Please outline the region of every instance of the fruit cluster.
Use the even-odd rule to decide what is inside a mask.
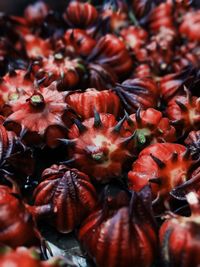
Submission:
[[[98,267],[139,267],[164,266],[177,267],[200,266],[200,152],[200,12],[190,0],[131,0],[111,0],[97,6],[85,1],[72,0],[67,2],[65,10],[61,14],[40,1],[26,7],[23,18],[0,13],[0,197],[0,266],[52,266],[76,266],[68,259],[56,259],[45,260],[48,256],[48,246],[41,232],[41,224],[45,222],[60,233],[73,232],[87,256]]]

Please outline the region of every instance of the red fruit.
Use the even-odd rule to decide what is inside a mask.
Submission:
[[[182,24],[180,26],[179,30],[182,35],[187,37],[188,39],[192,41],[196,41],[199,42],[200,40],[200,34],[199,30],[200,26],[200,18],[199,20],[200,15],[200,11],[198,10],[194,10],[189,12],[188,12],[184,15]]]
[[[152,32],[156,33],[162,28],[166,28],[174,30],[174,26],[173,11],[173,6],[172,2],[168,1],[164,2],[166,3],[162,3],[157,6],[151,11],[149,20],[150,24],[150,28],[152,31]]]
[[[150,107],[156,107],[158,103],[158,88],[156,84],[153,79],[145,77],[142,78],[128,79],[121,84],[117,84],[117,85],[114,90],[119,97],[125,109],[130,113],[134,113],[136,112],[138,108],[146,109]]]
[[[170,101],[168,104],[166,111],[168,118],[173,121],[174,125],[176,125],[178,130],[179,129],[180,129],[182,133],[188,132],[190,130],[194,129],[198,130],[200,125],[200,98],[199,98],[192,96],[188,91],[186,96],[178,96]]]
[[[49,86],[53,81],[57,81],[57,86],[59,90],[69,90],[74,87],[77,86],[80,81],[81,75],[85,70],[81,60],[77,58],[73,59],[64,55],[63,53],[59,52],[57,54],[51,55],[47,58],[44,58],[40,60],[34,62],[34,65],[35,75],[39,81],[44,79],[43,84],[45,86]]]
[[[134,71],[134,77],[137,78],[151,77],[153,76],[152,73],[151,67],[147,64],[142,64],[138,65]]]
[[[161,73],[171,71],[171,62],[174,55],[173,50],[173,45],[175,40],[176,34],[176,33],[173,29],[167,28],[163,28],[161,27],[156,35],[153,35],[150,40],[150,42],[146,47],[147,52],[146,59],[148,61],[150,61],[151,65],[152,65],[156,72]]]
[[[96,41],[88,35],[86,31],[78,29],[70,29],[68,30],[67,30],[64,36],[65,41],[68,49],[71,49],[72,51],[77,53],[78,55],[83,56],[85,57],[89,55],[96,44]]]
[[[8,129],[12,130],[18,134],[24,128],[22,135],[23,140],[30,145],[40,144],[44,142],[51,147],[55,147],[58,143],[56,139],[66,136],[66,130],[64,121],[69,123],[71,117],[73,117],[72,113],[69,112],[70,110],[68,106],[65,102],[65,94],[57,91],[55,83],[53,83],[48,87],[35,90],[34,89],[24,92],[18,99],[14,101],[10,101],[12,109],[12,113],[7,117],[5,125]],[[68,118],[66,112],[69,111]]]
[[[176,72],[181,70],[186,67],[191,67],[191,65],[195,67],[199,67],[199,62],[200,56],[199,58],[200,52],[200,47],[198,46],[197,46],[196,42],[192,42],[190,43],[184,44],[181,46],[179,46],[176,52],[172,63],[174,68]]]
[[[117,76],[112,69],[106,65],[99,64],[89,63],[87,67],[89,79],[88,80],[88,86],[91,88],[95,88],[100,91],[103,90],[105,90],[105,88],[112,88],[118,80]]]
[[[176,131],[174,127],[170,125],[169,119],[163,117],[161,112],[152,108],[148,108],[147,110],[137,111],[136,114],[132,114],[129,116],[127,121],[124,127],[128,129],[129,131],[134,132],[135,130],[135,144],[136,148],[142,149],[140,148],[149,144],[167,142],[172,142],[176,141]]]
[[[128,47],[133,51],[136,57],[136,58],[140,59],[140,50],[143,45],[144,45],[147,40],[148,35],[146,31],[143,29],[139,27],[131,26],[128,27],[123,29],[120,33],[124,41],[127,46]]]
[[[14,190],[6,186],[0,185],[0,243],[13,247],[24,245],[29,246],[38,243],[38,232],[36,231],[36,227],[33,219],[31,215],[23,202],[14,194]]]
[[[136,17],[140,19],[146,15],[147,15],[151,8],[151,2],[150,4],[149,0],[132,0],[132,3],[133,11],[136,16]]]
[[[82,3],[78,1],[74,0],[69,3],[69,4],[63,15],[63,16],[65,20],[71,27],[85,29],[92,26],[97,21],[98,17],[98,13],[95,7],[88,3]]]
[[[184,86],[190,85],[194,78],[193,70],[190,68],[186,68],[176,73],[167,74],[160,79],[160,85],[161,95],[164,100],[168,103],[171,99],[179,95],[181,95],[185,94],[184,90]]]
[[[80,172],[76,169],[70,169],[62,165],[58,166],[53,164],[51,167],[45,170],[42,174],[42,181],[37,187],[34,192],[35,203],[36,209],[39,205],[40,208],[47,206],[47,209],[50,204],[52,208],[52,213],[53,217],[51,221],[58,231],[64,233],[70,232],[74,230],[82,221],[94,208],[97,203],[97,197],[95,189],[91,183],[89,178],[85,173]]]
[[[160,239],[162,251],[163,263],[167,263],[172,267],[180,267],[199,266],[200,262],[199,249],[200,251],[200,227],[199,220],[200,222],[199,206],[199,202],[197,197],[195,193],[192,192],[187,195],[187,200],[190,206],[191,211],[191,215],[188,217],[184,217],[173,214],[168,215],[166,220],[161,227],[160,232]]]
[[[178,144],[164,143],[157,143],[146,148],[140,153],[138,159],[134,162],[132,166],[132,170],[128,174],[129,184],[129,188],[132,190],[137,191],[141,190],[144,186],[150,183],[154,198],[154,202],[157,203],[161,202],[168,208],[170,197],[170,193],[174,191],[178,187],[183,184],[187,182],[189,171],[194,162],[193,161],[189,152],[184,146]]]
[[[122,77],[127,76],[130,71],[131,71],[133,63],[131,58],[126,48],[124,43],[119,38],[114,35],[110,34],[108,34],[100,38],[90,55],[88,59],[90,62],[94,62],[99,64],[101,65],[105,65],[112,69],[113,72],[120,77]]]
[[[48,40],[44,40],[34,35],[28,34],[24,36],[24,39],[26,52],[28,57],[31,58],[46,57],[50,55],[50,53],[52,53],[50,42]]]
[[[6,159],[11,155],[14,149],[14,145],[16,141],[16,137],[15,133],[11,132],[12,131],[8,132],[2,124],[0,124],[0,158],[0,164],[1,168],[3,163],[4,164]]]
[[[41,24],[46,16],[48,15],[49,9],[48,5],[46,4],[42,1],[39,1],[31,5],[28,5],[24,12],[24,15],[29,24]]]
[[[28,72],[23,70],[16,70],[16,71],[6,74],[0,82],[0,107],[3,113],[6,117],[10,113],[11,113],[10,109],[4,106],[5,105],[15,102],[20,96],[26,92],[30,91],[33,87],[33,82]],[[4,109],[3,111],[2,109],[3,107]]]
[[[108,20],[108,26],[110,31],[115,33],[119,33],[120,30],[128,26],[129,23],[127,13],[127,7],[126,3],[123,2],[125,1],[115,1],[115,3],[111,2],[113,1],[108,2],[105,2],[101,16],[101,20],[102,18],[106,23]]]
[[[56,267],[63,266],[63,264],[67,264],[67,266],[70,266],[75,267],[75,265],[70,262],[69,262],[57,257],[55,258],[51,258],[50,260],[46,261],[40,261],[40,256],[36,249],[32,248],[28,249],[24,247],[19,247],[15,249],[17,250],[12,250],[7,247],[3,247],[1,248],[0,257],[0,265],[1,267],[5,266],[9,267],[13,266],[14,267]]]
[[[97,90],[93,88],[89,88],[84,92],[70,92],[66,99],[67,104],[75,110],[77,114],[81,116],[83,120],[84,119],[87,119],[94,116],[94,110],[95,108],[97,112],[102,113],[108,113],[113,114],[116,118],[119,114],[120,108],[120,101],[117,95],[113,92],[108,90],[98,91]]]
[[[150,196],[146,189],[142,192],[133,194],[132,200],[128,206],[117,207],[111,208],[108,202],[105,204],[106,210],[98,210],[92,213],[84,222],[79,231],[79,239],[83,247],[98,267],[142,267],[150,267],[152,264],[156,255],[157,239],[155,227],[152,221],[150,205]]]
[[[124,121],[124,117],[120,122],[117,122],[114,116],[110,114],[100,114],[95,111],[95,117],[85,120],[82,124],[79,120],[74,122],[77,124],[72,126],[69,132],[70,143],[74,143],[69,150],[70,156],[73,157],[75,163],[80,169],[82,171],[86,173],[96,180],[105,183],[113,178],[122,174],[123,168],[128,159],[131,157],[128,144],[132,140],[133,136],[126,137],[122,125]]]

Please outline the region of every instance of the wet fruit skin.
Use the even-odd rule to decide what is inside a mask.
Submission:
[[[67,30],[64,36],[64,39],[69,50],[69,46],[71,50],[80,55],[84,57],[90,56],[89,55],[91,51],[94,47],[96,45],[96,41],[92,37],[88,35],[86,31],[79,29],[70,29],[68,30]]]
[[[0,265],[16,265],[20,267],[75,266],[70,262],[42,262],[35,258],[35,251],[23,249],[18,250],[18,246],[36,246],[43,259],[51,255],[40,232],[52,231],[60,239],[69,233],[76,238],[83,250],[81,257],[96,267],[200,267],[199,253],[200,249],[200,207],[197,199],[200,195],[200,29],[200,0],[117,0],[91,1],[71,0],[63,2],[39,0],[27,7],[21,17],[0,12]],[[10,245],[13,251],[5,252],[2,260],[2,251],[5,245]],[[65,243],[63,248],[68,251],[69,244]],[[160,236],[155,221],[159,224]]]
[[[31,214],[28,210],[25,205],[14,193],[12,189],[6,186],[1,185],[0,188],[0,243],[10,246],[14,248],[23,245],[29,246],[38,244],[38,237],[33,219]]]
[[[158,143],[149,146],[143,150],[139,155],[138,159],[134,162],[132,166],[132,170],[128,172],[129,186],[130,189],[136,191],[140,190],[147,184],[151,183],[151,187],[155,201],[159,203],[161,202],[168,206],[168,202],[170,198],[170,192],[177,187],[185,183],[189,178],[188,173],[193,163],[191,156],[183,145],[168,143],[164,143],[160,144]]]
[[[108,113],[112,114],[117,118],[119,114],[120,108],[120,101],[117,95],[113,92],[108,90],[98,91],[97,90],[93,88],[89,88],[84,92],[71,92],[66,98],[66,102],[76,111],[78,115],[80,115],[82,119],[87,119],[94,116],[94,110],[95,110],[100,113]]]
[[[197,11],[192,11],[187,13],[183,18],[183,22],[182,23],[180,26],[180,33],[184,36],[185,36],[190,40],[195,41],[199,41],[200,39],[199,26],[200,25],[199,18],[200,14],[199,10],[195,10]]]
[[[9,105],[9,102],[16,100],[25,92],[23,91],[27,92],[33,88],[33,83],[31,75],[28,75],[27,71],[23,70],[15,70],[15,71],[11,73],[7,73],[2,79],[0,83],[0,87],[1,91],[0,96],[0,103],[1,113],[7,116],[11,113],[10,109],[6,109],[4,105]]]
[[[189,203],[192,214],[188,217],[179,216],[172,213],[171,215],[167,216],[167,220],[163,224],[160,229],[160,240],[161,248],[163,263],[166,264],[166,263],[173,267],[177,267],[198,266],[200,262],[200,258],[198,252],[200,248],[199,235],[199,230],[200,226],[199,221],[200,217],[199,212],[199,205],[197,196],[192,192],[187,195],[187,199]]]
[[[55,83],[52,83],[49,87],[41,88],[37,90],[31,89],[18,96],[18,99],[11,101],[10,102],[12,113],[7,117],[6,122],[6,128],[15,132],[19,135],[23,126],[26,130],[23,136],[22,136],[26,143],[30,145],[40,145],[41,143],[45,143],[51,147],[56,147],[58,144],[57,138],[61,138],[66,137],[66,128],[65,123],[70,121],[69,117],[70,117],[71,112],[67,115],[66,115],[69,110],[68,106],[65,102],[65,97],[64,93],[57,91]]]
[[[91,184],[90,179],[86,174],[80,172],[76,169],[70,169],[63,165],[54,165],[49,168],[44,170],[42,174],[42,179],[41,183],[37,186],[34,192],[34,206],[39,207],[44,211],[46,206],[48,212],[48,206],[51,205],[52,209],[49,213],[49,216],[52,216],[51,223],[59,232],[63,233],[67,233],[73,231],[82,221],[95,207],[97,203],[97,197],[95,189],[93,185]],[[36,216],[38,217],[41,215],[36,213]]]
[[[52,48],[50,43],[49,40],[44,40],[40,38],[30,34],[28,34],[24,36],[25,47],[26,53],[29,58],[33,58],[46,57],[52,53]]]
[[[78,236],[83,248],[85,248],[89,255],[94,261],[98,267],[134,267],[139,266],[146,267],[150,267],[154,259],[156,252],[157,241],[156,232],[150,221],[149,212],[148,208],[143,210],[145,202],[148,207],[147,195],[142,199],[140,201],[140,194],[135,194],[132,201],[129,205],[125,205],[121,207],[111,206],[109,202],[106,205],[106,210],[102,209],[93,212],[84,222],[79,231]],[[106,253],[108,257],[105,257]]]
[[[130,55],[123,41],[114,35],[112,34],[106,34],[105,36],[101,37],[94,48],[89,56],[88,60],[91,61],[95,62],[101,65],[106,65],[113,70],[113,71],[117,76],[122,77],[122,78],[127,76],[131,69],[133,63]]]
[[[147,110],[142,110],[138,109],[135,114],[132,114],[128,116],[127,121],[124,125],[125,128],[130,131],[133,132],[135,131],[135,146],[139,149],[143,147],[143,148],[150,144],[156,143],[169,142],[174,142],[176,139],[176,132],[175,128],[171,125],[170,126],[170,122],[168,118],[163,117],[161,112],[157,110],[152,108],[148,108]]]
[[[127,137],[122,125],[124,121],[124,118],[119,122],[117,122],[114,116],[110,114],[96,114],[95,118],[90,118],[86,120],[82,123],[77,121],[71,128],[68,135],[70,143],[75,143],[69,146],[69,154],[77,167],[82,171],[88,174],[92,178],[97,181],[104,183],[120,175],[121,175],[125,163],[131,156],[130,149],[129,145],[133,137],[130,133],[128,137]]]
[[[43,84],[45,87],[51,85],[55,80],[57,84],[57,89],[61,91],[68,90],[69,90],[77,86],[80,81],[82,75],[80,74],[84,72],[84,67],[80,58],[72,58],[69,56],[65,55],[65,53],[59,52],[54,54],[50,54],[48,57],[44,57],[34,61],[33,66],[34,74],[38,81],[43,80]]]
[[[64,13],[64,18],[68,24],[72,27],[78,28],[82,28],[84,29],[89,27],[93,25],[96,21],[98,17],[98,15],[97,11],[95,7],[89,3],[82,3],[78,1],[74,0],[75,1],[71,1],[68,6]]]
[[[185,95],[187,96],[178,96],[170,101],[168,104],[166,111],[167,115],[170,120],[175,122],[177,126],[177,128],[182,128],[182,132],[184,133],[190,131],[188,130],[194,129],[198,130],[199,129],[200,121],[200,98],[198,98],[194,96],[189,95]]]
[[[158,87],[154,80],[150,77],[140,77],[142,78],[129,79],[120,84],[116,84],[116,87],[113,89],[119,97],[125,110],[130,114],[136,112],[138,108],[145,109],[152,107],[156,107],[158,103],[158,99],[159,95]]]

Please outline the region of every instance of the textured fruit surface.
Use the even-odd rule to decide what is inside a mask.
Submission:
[[[200,0],[117,0],[91,1],[71,0],[67,1],[39,0],[27,5],[25,0],[17,1],[17,5],[9,5],[10,1],[0,1],[0,88],[0,262],[2,245],[11,245],[11,247],[35,245],[43,261],[52,256],[51,252],[64,255],[66,262],[36,261],[33,265],[46,266],[57,264],[63,266],[108,267],[200,267],[199,252],[199,206],[195,204],[200,193]],[[23,256],[17,261],[23,267]],[[31,260],[28,264],[24,255],[24,264],[31,266]],[[162,233],[159,242],[159,232],[160,228]],[[194,203],[197,208],[194,212]]]
[[[35,202],[34,202],[36,206],[44,206],[48,204],[52,205],[53,224],[59,232],[65,233],[74,230],[82,221],[94,208],[97,202],[97,198],[95,189],[91,183],[89,177],[75,169],[69,169],[62,165],[58,166],[54,164],[52,167],[45,170],[42,174],[42,181],[35,190],[34,194]]]
[[[65,96],[63,92],[58,92],[55,88],[55,84],[51,84],[49,87],[41,88],[37,90],[31,90],[27,91],[16,100],[10,101],[12,109],[12,113],[7,117],[6,123],[6,127],[13,130],[19,134],[18,130],[20,126],[24,127],[26,131],[24,137],[29,144],[37,144],[43,141],[42,138],[46,139],[47,144],[52,147],[56,146],[56,139],[64,137],[66,131],[64,127],[65,126],[64,119],[67,121],[67,118],[64,118],[66,110],[67,112],[68,107],[65,101]]]
[[[0,185],[0,216],[0,243],[16,248],[15,247],[23,245],[32,245],[37,244],[37,235],[35,230],[35,225],[31,215],[25,206],[23,202],[16,197],[13,193],[12,189],[11,189],[6,186]]]
[[[118,117],[120,109],[120,101],[117,95],[114,93],[108,90],[98,91],[93,88],[89,88],[84,92],[78,92],[70,93],[66,98],[66,102],[76,111],[78,115],[80,115],[82,119],[87,119],[94,116],[94,110],[96,109],[97,112],[102,113],[108,113],[112,114],[116,117]]]
[[[69,136],[70,140],[74,140],[74,146],[68,151],[73,158],[76,165],[83,171],[89,175],[94,179],[101,182],[106,182],[122,174],[123,166],[126,161],[132,156],[129,150],[129,143],[131,142],[132,136],[125,137],[125,132],[122,125],[124,120],[117,122],[114,116],[110,114],[96,114],[96,118],[91,118],[86,120],[82,123],[77,123],[77,125],[73,125],[69,132]]]
[[[143,150],[139,155],[138,159],[133,163],[132,170],[128,172],[129,184],[129,189],[138,191],[142,189],[146,184],[151,183],[152,190],[155,200],[167,202],[170,196],[169,193],[175,188],[187,181],[188,177],[189,170],[193,163],[193,161],[190,156],[186,148],[182,145],[169,143],[165,143],[161,144],[157,143],[149,146]]]
[[[124,108],[125,109],[130,113],[134,113],[139,108],[148,109],[146,108],[152,107],[156,107],[158,102],[158,88],[156,84],[153,79],[145,77],[141,77],[143,78],[130,79],[126,80],[121,84],[117,84],[116,88],[114,90],[121,100]]]
[[[115,207],[115,209],[109,209],[109,203],[107,203],[107,211],[103,210],[98,210],[92,213],[84,222],[79,231],[79,239],[84,247],[97,265],[104,267],[108,266],[113,267],[121,267],[142,266],[147,267],[151,266],[156,253],[157,239],[154,226],[151,223],[151,216],[149,210],[144,208],[144,206],[149,207],[147,192],[144,197],[144,192],[139,194],[135,193],[129,206],[124,206],[119,208]],[[143,195],[143,199],[139,198]],[[103,256],[107,254],[106,258]]]
[[[135,146],[139,147],[143,147],[148,145],[149,144],[167,142],[174,142],[176,139],[176,132],[175,128],[171,125],[170,126],[170,122],[168,118],[162,117],[162,113],[161,112],[157,110],[152,108],[148,108],[146,111],[138,109],[135,114],[131,114],[128,118],[126,123],[124,127],[128,130],[132,132],[136,131],[135,132]]]
[[[187,195],[187,200],[189,203],[192,213],[190,217],[184,217],[173,214],[169,215],[167,219],[161,227],[160,232],[160,239],[162,250],[163,262],[169,262],[171,267],[180,266],[190,266],[191,263],[194,266],[199,266],[200,258],[197,252],[199,251],[200,244],[199,239],[200,215],[199,214],[199,205],[197,196],[192,192]],[[193,257],[194,254],[196,254],[196,257]]]

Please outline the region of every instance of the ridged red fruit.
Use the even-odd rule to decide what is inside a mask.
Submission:
[[[134,54],[138,60],[140,60],[142,56],[141,55],[142,52],[139,50],[143,47],[147,40],[148,35],[146,31],[142,28],[133,26],[129,26],[129,27],[124,28],[120,33],[125,43],[130,50],[133,51]]]
[[[132,190],[137,191],[141,190],[144,186],[150,183],[152,190],[155,204],[163,203],[167,208],[169,207],[170,193],[175,192],[175,189],[184,184],[187,184],[190,178],[189,173],[190,169],[195,162],[192,160],[190,152],[183,145],[168,143],[157,143],[146,148],[140,153],[138,159],[134,162],[132,166],[132,170],[128,174],[129,184],[129,188]]]
[[[36,90],[32,89],[23,93],[17,100],[8,102],[11,104],[12,112],[7,118],[5,124],[7,129],[12,130],[18,134],[22,134],[21,135],[24,141],[30,145],[46,144],[51,147],[55,147],[58,143],[57,138],[62,138],[66,136],[66,125],[74,115],[70,110],[71,110],[65,102],[65,93],[57,91],[55,83],[52,83],[49,87],[43,88]]]
[[[95,108],[97,112],[102,113],[108,113],[112,114],[116,117],[118,117],[120,109],[120,101],[117,95],[113,92],[109,90],[97,91],[97,90],[93,88],[89,88],[84,92],[70,92],[68,96],[67,94],[66,100],[67,104],[75,110],[77,114],[81,116],[82,119],[87,119],[94,116],[94,110]]]
[[[89,36],[86,31],[79,29],[71,29],[67,30],[64,36],[64,39],[66,43],[67,47],[67,49],[70,49],[78,55],[85,57],[89,55],[96,44],[96,40]]]
[[[10,73],[7,73],[0,82],[0,105],[1,111],[5,116],[9,115],[12,111],[7,107],[12,103],[13,103],[22,95],[26,92],[30,91],[33,87],[33,83],[31,75],[26,71],[24,70],[17,70]]]
[[[186,13],[184,17],[183,16],[183,21],[181,25],[180,26],[179,30],[181,34],[187,38],[192,41],[196,41],[199,42],[200,40],[200,34],[199,30],[200,24],[200,18],[199,20],[200,15],[200,11],[198,10],[193,10],[191,11]]]
[[[36,36],[31,34],[28,34],[24,36],[24,44],[27,56],[30,58],[34,58],[47,57],[52,53],[52,48],[50,43],[49,40],[44,40]]]
[[[126,77],[131,70],[132,68],[133,63],[130,55],[123,41],[121,40],[116,36],[112,34],[106,34],[105,36],[101,37],[92,51],[88,59],[91,63],[91,61],[97,63],[101,65],[105,65],[112,69],[113,72],[120,77]]]
[[[69,3],[69,4],[63,15],[63,16],[66,21],[71,27],[85,29],[92,26],[97,21],[98,17],[98,13],[95,7],[89,3],[82,3],[78,1],[74,0]]]
[[[178,96],[170,101],[167,106],[166,113],[169,119],[175,124],[178,130],[179,128],[182,134],[183,134],[193,129],[198,130],[200,127],[200,98],[191,95],[189,91],[187,91],[187,95],[183,96]]]
[[[191,211],[191,215],[189,217],[185,217],[174,214],[168,215],[166,220],[161,227],[160,232],[160,241],[161,245],[162,253],[163,264],[167,263],[172,267],[181,267],[198,266],[200,263],[200,258],[199,254],[200,246],[200,226],[199,201],[197,195],[192,192],[187,195],[187,200],[190,206]]]
[[[160,79],[160,85],[161,95],[164,100],[168,103],[171,99],[179,95],[183,95],[185,94],[184,90],[184,86],[190,85],[193,82],[194,78],[194,74],[192,69],[190,68],[186,68],[182,70],[177,72],[168,74],[164,76]]]
[[[134,193],[129,206],[125,205],[120,207],[113,207],[107,202],[104,209],[93,212],[84,222],[79,231],[79,239],[83,247],[89,255],[94,261],[98,267],[143,267],[150,267],[154,260],[156,254],[157,240],[155,226],[152,219],[150,203],[151,199],[148,191],[144,188],[143,192],[138,193]]]
[[[128,131],[135,132],[135,147],[139,149],[150,144],[168,142],[172,142],[176,141],[176,131],[174,127],[170,125],[170,122],[168,118],[163,117],[162,113],[159,111],[152,108],[148,108],[147,110],[142,110],[138,109],[136,113],[137,114],[132,114],[127,118],[127,122],[124,126]]]
[[[129,144],[132,140],[134,136],[130,136],[126,137],[123,127],[124,117],[121,121],[117,122],[114,116],[110,114],[100,114],[95,111],[95,117],[86,120],[82,123],[76,120],[75,122],[76,124],[72,126],[68,134],[69,138],[69,143],[71,146],[69,149],[70,156],[72,157],[76,166],[82,171],[86,173],[96,180],[100,182],[104,183],[116,177],[121,175],[125,164],[131,157],[130,149]]]
[[[167,1],[165,2],[160,4],[153,9],[152,10],[150,14],[149,20],[150,24],[150,29],[155,33],[161,29],[159,28],[163,28],[174,29],[174,25],[173,10],[173,3],[169,1]]]
[[[117,84],[114,90],[119,97],[123,105],[125,110],[131,114],[136,112],[138,108],[145,109],[152,107],[156,107],[158,103],[159,94],[157,85],[152,78],[144,77],[141,78],[129,79],[120,84]]]
[[[33,63],[34,67],[33,68],[35,75],[38,80],[43,80],[43,85],[45,86],[49,86],[52,82],[56,81],[58,90],[68,90],[72,89],[76,86],[77,86],[81,79],[81,77],[85,70],[85,68],[81,59],[79,58],[71,58],[66,55],[62,52],[58,52],[53,55],[49,55],[49,57],[39,59]]]
[[[100,91],[103,90],[105,90],[105,88],[112,88],[118,80],[118,78],[114,71],[107,65],[103,64],[89,63],[87,67],[88,73],[88,80],[89,88],[95,88]]]
[[[92,212],[97,203],[97,197],[96,192],[94,187],[91,183],[89,178],[85,173],[80,172],[76,169],[70,169],[63,165],[52,165],[51,167],[43,171],[42,176],[42,180],[35,190],[34,195],[35,200],[34,204],[36,208],[39,207],[44,210],[50,205],[52,209],[49,213],[52,217],[51,223],[54,225],[59,232],[65,233],[73,231],[82,221],[86,216]],[[36,213],[37,216],[41,215]]]
[[[38,235],[34,221],[32,217],[22,200],[21,200],[14,194],[15,192],[10,188],[6,186],[1,185],[0,188],[0,243],[13,247],[17,247],[23,245],[29,246],[33,245],[38,244]]]

